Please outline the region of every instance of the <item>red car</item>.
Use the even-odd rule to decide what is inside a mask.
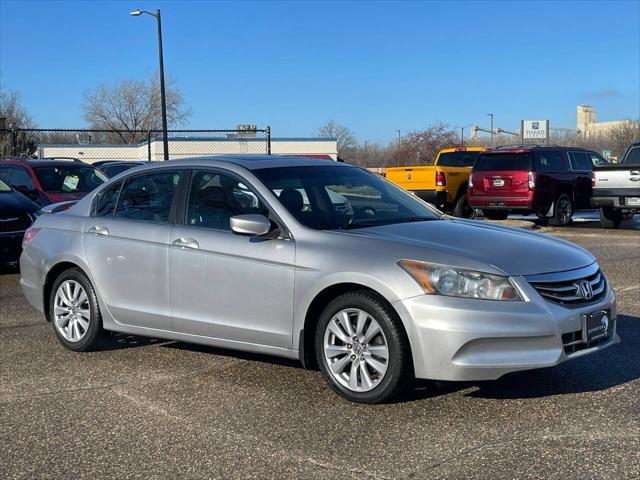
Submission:
[[[67,159],[37,159],[33,160],[19,159],[1,159],[0,164],[0,179],[22,193],[41,206],[69,200],[79,200],[92,190],[107,180],[106,175],[96,168],[79,160]]]
[[[574,211],[592,209],[590,204],[591,188],[591,172],[595,163],[607,161],[595,152],[575,147],[535,146],[518,146],[516,147],[501,147],[481,153],[475,163],[468,182],[467,199],[471,207],[482,210],[487,218],[498,220],[506,219],[510,213],[534,214],[553,225],[565,225],[570,223]]]

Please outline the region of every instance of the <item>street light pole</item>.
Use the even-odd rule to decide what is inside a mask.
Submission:
[[[400,164],[400,150],[401,134],[401,130],[394,130],[397,132],[398,136],[397,155],[396,153],[397,161],[397,166],[401,165]]]
[[[461,147],[464,147],[464,130],[469,127],[475,125],[473,124],[468,124],[470,125],[462,126],[461,129]]]
[[[494,145],[494,114],[492,113],[490,113],[486,115],[490,117],[490,121],[491,139],[491,147],[495,146]]]
[[[161,102],[162,127],[164,159],[165,161],[169,160],[168,135],[167,124],[166,101],[163,55],[163,47],[161,21],[161,14],[159,9],[157,9],[155,14],[147,11],[139,10],[139,9],[129,13],[133,16],[138,16],[145,14],[155,17],[157,23],[158,41],[159,63],[160,86]]]

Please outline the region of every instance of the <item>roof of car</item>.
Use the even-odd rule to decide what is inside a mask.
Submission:
[[[170,160],[165,163],[173,165],[194,166],[206,166],[214,162],[222,162],[231,163],[245,168],[249,170],[256,170],[265,168],[288,167],[317,166],[328,166],[343,167],[349,165],[337,161],[296,156],[268,155],[223,155],[219,156],[198,157]],[[156,165],[163,162],[144,162],[145,164],[150,163]]]
[[[28,165],[33,167],[48,166],[68,166],[72,165],[79,166],[89,166],[91,165],[79,160],[71,158],[58,158],[60,159],[52,158],[33,159],[17,158],[4,158],[0,160],[0,161],[8,163]]]
[[[579,147],[539,144],[516,144],[514,145],[504,145],[492,148],[484,152],[485,154],[496,153],[523,153],[538,150],[569,150],[592,151],[581,147]]]

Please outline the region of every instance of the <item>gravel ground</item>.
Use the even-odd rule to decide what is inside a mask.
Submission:
[[[630,222],[622,231],[601,230],[590,218],[565,229],[544,228],[540,230],[580,244],[592,250],[617,291],[619,305],[618,331],[623,342],[605,351],[549,369],[509,375],[495,382],[433,385],[425,381],[397,403],[377,406],[354,405],[339,398],[325,385],[319,372],[304,370],[295,362],[180,343],[114,335],[102,351],[80,354],[64,350],[55,339],[50,325],[20,296],[17,273],[7,270],[0,277],[0,478],[280,478],[492,478],[640,478],[640,222]],[[528,218],[506,222],[528,228],[536,228]]]

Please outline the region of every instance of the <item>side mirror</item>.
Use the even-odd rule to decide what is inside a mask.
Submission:
[[[239,235],[258,236],[267,234],[271,229],[271,223],[269,219],[262,215],[256,214],[245,214],[243,215],[238,215],[230,217],[230,225],[232,232]]]

